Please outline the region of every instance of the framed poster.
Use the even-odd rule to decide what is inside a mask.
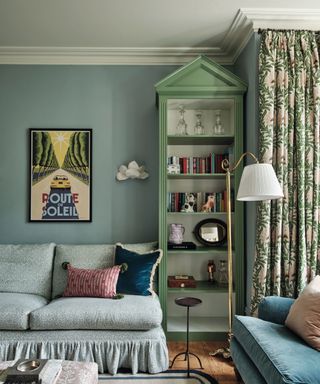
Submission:
[[[92,221],[91,214],[91,205],[92,183],[91,177],[92,169],[91,165],[92,159],[92,129],[34,129],[30,128],[30,198],[29,221],[34,222],[88,222]]]

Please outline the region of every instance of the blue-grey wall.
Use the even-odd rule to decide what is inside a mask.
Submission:
[[[134,242],[155,240],[158,236],[158,117],[155,102],[154,84],[175,70],[177,66],[27,66],[1,65],[0,71],[0,243],[33,243],[37,242],[78,243]],[[28,165],[29,157],[28,146],[28,128],[93,128],[93,166],[92,223],[27,223],[29,194]],[[254,35],[234,65],[226,67],[248,83],[248,90],[245,101],[246,149],[257,153],[257,73],[256,62],[258,37]],[[144,181],[132,180],[118,183],[115,178],[117,167],[134,159],[146,165],[151,177]],[[254,251],[255,221],[255,207],[247,204],[246,210],[247,216],[247,288],[251,287],[251,274]]]
[[[25,66],[1,65],[0,71],[0,243],[42,242],[73,243],[137,242],[157,239],[158,223],[158,128],[154,84],[177,68],[172,66]],[[93,166],[92,223],[28,223],[28,138],[28,128],[93,128]],[[122,164],[131,160],[145,164],[151,177],[145,181],[131,180],[122,183],[115,180],[116,169]]]
[[[244,136],[245,140],[244,145],[245,151],[249,151],[258,156],[258,127],[259,119],[258,96],[258,61],[259,35],[255,32],[251,37],[248,43],[238,58],[234,66],[235,73],[248,84],[248,90],[245,96],[245,123]],[[247,312],[249,311],[252,281],[252,273],[255,250],[256,216],[256,203],[252,202],[250,203],[245,203],[245,218],[246,222],[245,239],[246,273],[247,272],[246,280]],[[253,162],[247,158],[249,164]]]

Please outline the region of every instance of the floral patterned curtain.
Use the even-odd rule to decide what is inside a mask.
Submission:
[[[259,58],[260,157],[261,162],[272,163],[285,194],[283,199],[259,203],[257,219],[256,252],[253,273],[253,287],[251,305],[251,314],[256,314],[258,304],[264,296],[271,295],[296,297],[307,283],[320,271],[319,199],[320,195],[320,101],[319,36],[313,31],[271,31],[262,31]]]

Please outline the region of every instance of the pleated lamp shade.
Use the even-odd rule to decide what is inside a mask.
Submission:
[[[271,164],[260,163],[249,165],[244,167],[238,190],[237,200],[242,201],[260,201],[264,200],[277,199],[283,197],[283,192],[281,187],[279,183],[274,170]]]

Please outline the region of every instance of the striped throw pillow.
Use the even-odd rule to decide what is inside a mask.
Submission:
[[[82,269],[73,267],[68,263],[68,274],[67,285],[65,290],[63,296],[68,297],[96,297],[111,298],[116,295],[116,287],[121,267],[117,265],[110,268],[102,269]]]

